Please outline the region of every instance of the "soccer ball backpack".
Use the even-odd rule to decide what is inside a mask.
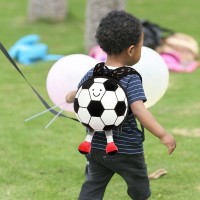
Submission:
[[[100,63],[95,66],[93,73],[93,76],[88,80],[83,83],[79,88],[76,94],[74,102],[74,110],[78,119],[87,129],[87,133],[85,141],[79,145],[79,150],[82,154],[86,154],[90,152],[91,148],[91,142],[95,131],[105,131],[106,138],[107,140],[106,153],[111,155],[117,153],[118,149],[113,140],[112,130],[116,128],[122,124],[129,112],[129,109],[127,96],[124,90],[120,85],[119,80],[129,74],[137,74],[141,78],[140,74],[137,71],[130,67],[121,67],[114,70],[110,70],[106,67],[104,63]]]

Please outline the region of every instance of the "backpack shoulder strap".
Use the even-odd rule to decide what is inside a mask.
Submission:
[[[97,76],[101,76],[105,75],[110,76],[110,72],[108,68],[109,67],[106,67],[104,62],[103,62],[96,64],[93,71],[93,75],[94,77]]]
[[[93,71],[93,75],[94,77],[97,76],[103,76],[103,75],[111,77],[119,81],[122,78],[126,76],[131,74],[135,74],[138,75],[142,83],[142,78],[141,76],[134,68],[130,67],[125,67],[127,66],[116,68],[115,70],[111,71],[109,69],[105,64],[106,63],[102,62],[97,64],[96,64]]]
[[[131,74],[135,74],[138,75],[142,83],[142,78],[141,76],[134,68],[130,67],[120,67],[112,71],[111,76],[112,77],[118,80],[119,80],[124,77]]]

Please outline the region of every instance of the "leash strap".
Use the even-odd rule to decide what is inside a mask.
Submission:
[[[13,66],[19,73],[29,85],[33,91],[37,96],[43,105],[48,109],[52,108],[49,105],[44,99],[31,84],[22,72],[14,61],[10,56],[9,54],[1,42],[0,43],[0,48],[3,53]],[[52,109],[50,110],[49,111],[55,115],[59,115],[57,116],[68,118],[73,120],[79,122],[77,119],[69,117],[63,114],[57,112],[56,110]]]

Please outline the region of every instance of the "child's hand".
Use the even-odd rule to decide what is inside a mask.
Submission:
[[[162,137],[160,139],[161,143],[165,145],[168,149],[168,153],[169,155],[175,150],[176,146],[176,142],[173,136],[167,133]]]
[[[70,94],[67,94],[65,98],[66,103],[72,103],[72,99]]]
[[[67,103],[73,103],[75,98],[76,92],[77,91],[72,91],[70,92],[66,95],[65,100]]]

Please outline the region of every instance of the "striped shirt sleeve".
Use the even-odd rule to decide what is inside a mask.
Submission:
[[[131,76],[128,82],[127,87],[127,93],[129,104],[130,105],[134,102],[140,100],[142,100],[144,102],[147,100],[145,95],[142,83],[139,77],[140,76],[133,74],[135,75],[129,75]]]

